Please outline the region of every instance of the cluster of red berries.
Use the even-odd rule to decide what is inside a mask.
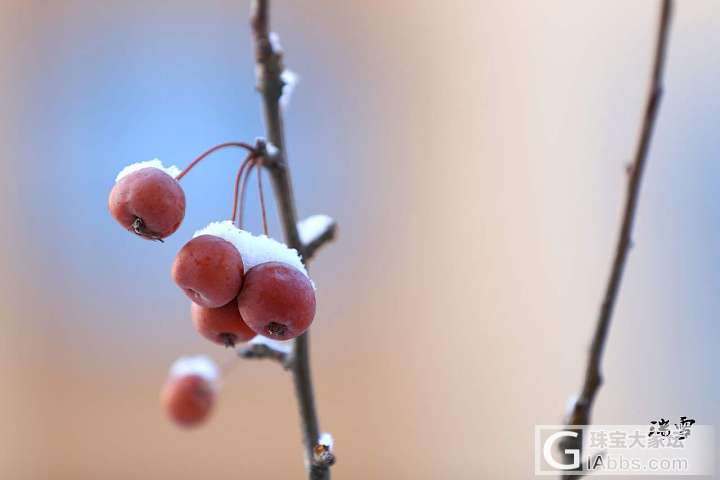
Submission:
[[[191,315],[195,329],[205,338],[219,345],[230,347],[259,335],[275,340],[289,340],[302,334],[312,323],[315,313],[315,288],[297,252],[265,235],[253,235],[235,225],[238,186],[245,167],[249,164],[248,175],[258,155],[250,154],[242,166],[237,176],[232,220],[212,223],[199,232],[179,250],[172,266],[172,278],[191,300]],[[145,239],[161,241],[179,228],[185,214],[185,194],[178,182],[198,160],[182,172],[176,167],[164,168],[158,159],[133,165],[120,172],[109,196],[109,208],[112,216],[126,229]],[[163,395],[163,404],[172,418],[182,425],[190,425],[202,422],[212,406],[214,390],[205,376],[193,374],[173,375]]]
[[[315,314],[315,298],[314,287],[295,251],[265,236],[255,236],[236,228],[229,221],[214,223],[202,230],[180,250],[175,259],[172,270],[172,278],[193,302],[191,309],[194,323],[199,333],[218,344],[232,347],[236,342],[249,340],[257,334],[277,340],[287,340],[299,336],[310,326]]]

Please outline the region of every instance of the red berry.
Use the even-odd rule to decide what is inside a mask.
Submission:
[[[170,235],[176,231],[184,218],[185,208],[185,198],[184,193],[178,182],[172,176],[157,168],[143,168],[121,178],[113,187],[109,196],[109,209],[112,216],[125,228],[144,238],[154,240],[160,240]]]
[[[207,308],[219,308],[229,303],[237,296],[242,284],[244,269],[241,255],[233,245],[219,237],[212,235],[201,235],[194,238],[184,245],[175,258],[172,268],[172,278],[176,283],[194,303]]]
[[[310,326],[315,314],[315,293],[311,282],[304,274],[295,268],[281,262],[266,262],[251,268],[246,274],[243,287],[238,297],[238,306],[240,314],[250,328],[260,335],[280,340],[286,340],[299,336]]]
[[[204,422],[211,411],[215,401],[215,391],[208,380],[196,373],[170,378],[164,387],[161,397],[162,407],[171,420],[183,427],[194,427]]]
[[[215,343],[228,347],[234,347],[237,342],[244,342],[249,340],[256,336],[255,332],[249,328],[240,315],[236,301],[232,301],[223,307],[211,309],[203,307],[194,303],[191,306],[191,314],[195,328],[202,336]]]

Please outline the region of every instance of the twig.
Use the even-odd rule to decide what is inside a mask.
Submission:
[[[272,161],[265,164],[271,178],[286,242],[290,248],[294,248],[306,259],[305,245],[302,244],[297,227],[297,216],[290,174],[288,166],[283,124],[279,102],[284,86],[281,76],[284,70],[282,52],[276,50],[271,42],[269,28],[269,0],[253,0],[250,17],[255,46],[257,89],[261,95],[267,138],[277,150]],[[315,449],[318,444],[320,433],[315,405],[309,358],[309,336],[307,332],[295,339],[291,368],[303,434],[306,461],[310,480],[330,480],[329,465],[313,463]]]
[[[318,250],[326,244],[335,239],[337,232],[337,223],[329,217],[322,215],[316,215],[298,223],[298,226],[304,246],[304,261],[308,261],[312,259]],[[323,217],[321,229],[317,231],[313,231],[311,236],[307,239],[303,233],[303,228],[318,217]]]
[[[247,359],[268,359],[276,361],[282,365],[287,370],[291,369],[293,358],[291,354],[274,348],[268,345],[259,343],[252,344],[248,344],[238,349],[237,354],[240,358]]]
[[[324,245],[334,239],[336,234],[337,226],[334,222],[328,229],[323,232],[323,234],[317,237],[311,242],[307,243],[304,248],[304,258],[306,262],[312,259],[317,251]]]
[[[663,89],[662,78],[667,48],[669,29],[672,12],[672,0],[663,0],[659,21],[651,80],[639,139],[633,161],[629,168],[625,204],[620,233],[611,269],[590,350],[582,391],[567,419],[567,425],[586,425],[590,423],[591,411],[596,394],[602,383],[601,363],[614,307],[618,296],[623,272],[628,253],[632,245],[631,235],[638,201],[642,177]]]

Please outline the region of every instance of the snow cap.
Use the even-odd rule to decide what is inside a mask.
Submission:
[[[115,181],[116,183],[126,176],[130,174],[145,168],[155,168],[164,172],[174,178],[182,172],[176,165],[172,165],[165,167],[159,159],[155,158],[155,159],[147,161],[134,163],[123,168],[118,174]]]
[[[195,232],[193,238],[203,235],[213,235],[223,239],[233,244],[241,255],[245,270],[246,271],[259,264],[269,262],[280,262],[292,266],[309,278],[308,273],[297,251],[284,244],[264,235],[256,236],[235,226],[230,220],[219,222],[213,222],[206,227]]]
[[[200,376],[212,384],[216,384],[220,377],[219,370],[215,363],[208,357],[204,355],[198,355],[196,356],[186,356],[178,358],[171,366],[169,375],[171,379],[192,375]]]

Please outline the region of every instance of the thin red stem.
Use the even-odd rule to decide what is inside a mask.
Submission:
[[[238,170],[235,181],[233,201],[233,206],[231,218],[231,222],[235,223],[237,216],[238,206],[239,190],[241,180],[246,168],[254,158],[254,154],[249,154],[242,163]]]
[[[256,173],[257,179],[259,198],[261,213],[262,217],[263,229],[266,236],[269,236],[269,232],[267,218],[264,195],[263,191],[262,176],[262,165],[263,159],[261,157],[257,159],[256,164],[258,168]]]
[[[243,229],[243,220],[245,204],[245,194],[247,190],[247,184],[253,169],[257,165],[253,162],[250,162],[249,166],[245,173],[245,176],[242,182],[242,186],[240,191],[240,195],[238,216],[238,220],[237,224],[239,228]]]
[[[190,170],[194,168],[197,164],[208,156],[217,151],[225,148],[234,147],[242,148],[246,150],[252,154],[256,153],[255,149],[250,145],[243,142],[227,142],[222,144],[217,145],[209,149],[201,154],[196,158],[181,172],[174,178],[177,180],[181,180]]]
[[[245,200],[249,179],[252,173],[253,169],[256,169],[257,183],[264,235],[269,236],[266,207],[262,179],[262,166],[263,158],[250,154],[241,167],[236,177],[235,190],[236,205],[238,196],[239,196],[239,207],[237,211],[237,215],[235,209],[233,212],[233,222],[237,216],[237,226],[243,228],[243,220],[245,205]],[[238,192],[238,185],[242,184]],[[244,169],[248,165],[247,171]]]

